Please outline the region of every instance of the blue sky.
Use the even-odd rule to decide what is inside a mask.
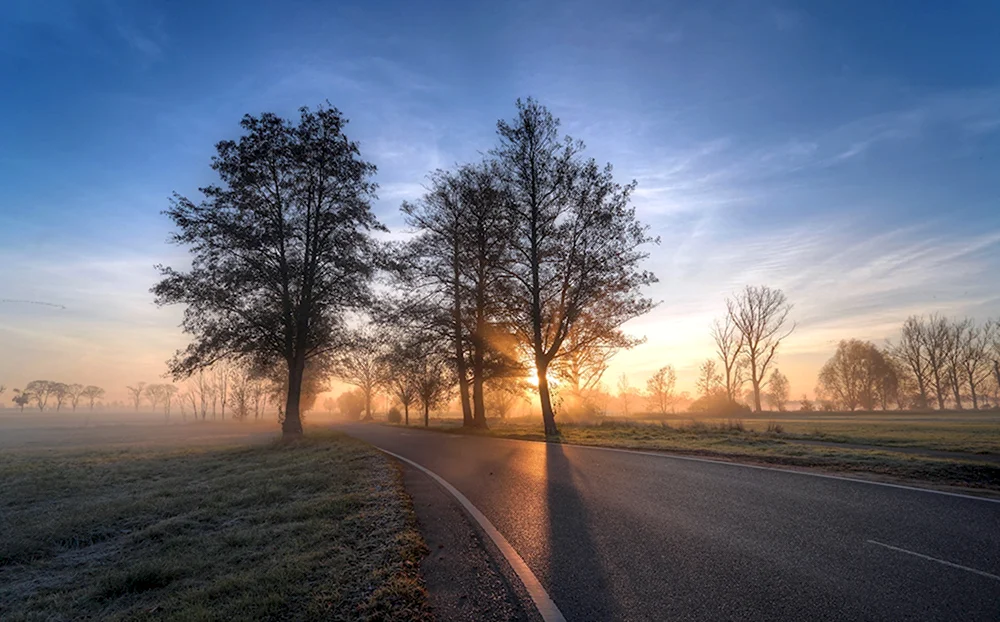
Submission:
[[[882,341],[914,311],[983,317],[1000,315],[1000,6],[987,2],[416,3],[412,2],[127,2],[123,0],[6,1],[0,11],[0,298],[40,300],[67,308],[0,302],[0,383],[15,387],[35,377],[102,383],[110,389],[141,378],[154,381],[172,350],[183,344],[177,310],[155,309],[147,290],[156,277],[152,264],[183,261],[178,250],[165,244],[168,222],[160,214],[173,190],[189,196],[212,178],[208,165],[215,141],[237,136],[240,115],[268,110],[291,116],[299,106],[332,102],[350,118],[349,132],[379,169],[378,215],[394,230],[401,230],[398,203],[418,195],[428,171],[473,158],[493,145],[496,119],[513,115],[515,98],[533,95],[551,108],[599,160],[612,162],[620,179],[639,181],[634,204],[662,241],[648,263],[661,279],[651,294],[663,304],[628,328],[650,341],[617,359],[613,374],[626,369],[638,385],[660,364],[675,364],[682,386],[692,382],[698,362],[711,354],[707,326],[724,308],[724,296],[748,282],[782,287],[795,305],[797,328],[778,364],[791,376],[793,393],[812,392],[816,370],[840,338],[855,336]]]

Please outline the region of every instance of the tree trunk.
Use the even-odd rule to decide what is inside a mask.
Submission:
[[[963,404],[961,399],[960,390],[960,384],[958,378],[957,371],[953,368],[950,373],[951,377],[951,381],[957,410],[963,410]]]
[[[372,421],[373,419],[371,405],[371,395],[369,391],[365,396],[365,415],[362,421]]]
[[[547,376],[547,364],[541,364],[536,362],[536,366],[538,375],[538,389],[542,412],[545,433],[547,437],[559,435],[558,429],[556,425]]]
[[[754,372],[752,379],[753,390],[754,396],[754,411],[758,413],[762,412],[761,398],[760,393],[760,379],[757,378]]]
[[[425,427],[429,427],[429,404],[425,403],[424,406],[424,421]]]
[[[473,427],[485,429],[488,427],[485,414],[484,389],[484,346],[482,336],[484,330],[480,328],[473,345],[474,349],[473,362],[473,419],[472,423]],[[477,320],[477,325],[482,326],[483,322]]]
[[[408,409],[408,403],[404,403],[404,417],[405,425],[409,426]]]
[[[305,360],[303,356],[296,356],[289,364],[288,392],[286,401],[285,416],[282,425],[282,433],[284,438],[297,437],[303,434],[300,412],[301,387],[304,373]]]

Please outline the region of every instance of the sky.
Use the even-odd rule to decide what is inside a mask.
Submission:
[[[662,364],[675,365],[680,389],[692,390],[698,365],[713,352],[708,327],[725,310],[725,298],[748,283],[781,288],[794,306],[795,331],[782,346],[776,364],[790,378],[793,396],[812,392],[817,371],[841,339],[855,337],[884,343],[910,314],[930,313],[981,318],[1000,316],[1000,5],[992,2],[491,2],[423,2],[6,0],[0,8],[0,384],[15,388],[37,378],[102,385],[117,400],[131,381],[159,381],[171,352],[185,344],[178,308],[156,308],[149,292],[159,264],[184,264],[184,250],[166,244],[170,224],[161,213],[173,192],[197,198],[197,188],[214,181],[209,165],[216,141],[238,137],[240,116],[270,111],[292,118],[299,107],[332,103],[351,120],[346,132],[378,168],[376,214],[394,232],[405,233],[398,205],[421,195],[429,171],[477,159],[495,144],[496,120],[513,117],[516,98],[534,96],[562,120],[564,132],[587,143],[587,155],[612,164],[619,182],[638,181],[633,205],[659,241],[646,264],[660,279],[649,293],[660,305],[625,328],[647,342],[617,357],[606,379],[610,387],[622,372],[637,386]]]

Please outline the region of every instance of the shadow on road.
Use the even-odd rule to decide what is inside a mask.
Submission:
[[[619,608],[611,594],[607,577],[589,529],[589,518],[573,475],[574,468],[564,454],[562,446],[556,443],[547,443],[546,448],[547,504],[549,524],[549,572],[552,597],[568,619],[593,620],[621,619]]]

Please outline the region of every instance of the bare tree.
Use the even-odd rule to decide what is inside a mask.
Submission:
[[[960,372],[964,382],[969,388],[974,410],[980,409],[980,398],[983,385],[989,378],[991,374],[989,352],[991,344],[997,339],[996,333],[996,325],[991,322],[986,322],[980,326],[969,319],[966,329],[959,337],[957,350],[960,352],[959,359]]]
[[[216,363],[213,367],[215,393],[218,397],[221,408],[220,418],[224,421],[225,417],[227,401],[229,397],[229,385],[232,372],[231,368],[227,361],[222,360]]]
[[[59,412],[64,404],[70,397],[69,386],[67,383],[56,382],[52,384],[52,395],[56,402],[56,411]]]
[[[26,389],[23,391],[15,388],[13,391],[14,396],[11,401],[20,408],[20,412],[23,412],[25,406],[34,400],[34,395]]]
[[[668,409],[672,410],[677,398],[675,393],[676,375],[674,369],[671,365],[667,365],[657,370],[647,381],[647,392],[650,405],[660,413],[665,414]]]
[[[699,395],[703,397],[709,398],[716,395],[720,390],[726,390],[724,386],[722,376],[716,371],[716,361],[710,358],[705,360],[699,368],[699,375],[696,386]]]
[[[628,417],[630,413],[629,407],[631,396],[631,388],[628,376],[624,372],[619,376],[617,384],[619,400],[622,407],[622,412],[624,416]]]
[[[916,316],[909,316],[902,326],[899,342],[891,344],[889,350],[902,367],[907,370],[917,390],[917,408],[925,408],[929,406],[930,363],[928,359],[924,335],[926,328],[923,318]]]
[[[761,391],[765,384],[766,373],[773,360],[781,341],[795,329],[794,323],[786,328],[788,317],[792,307],[781,290],[770,288],[766,286],[748,286],[733,299],[726,299],[728,314],[743,340],[741,355],[745,359],[753,391],[753,405],[756,412],[761,412]]]
[[[335,108],[301,109],[297,124],[269,113],[244,117],[240,125],[246,133],[237,141],[220,141],[211,167],[219,174],[220,185],[203,188],[205,199],[200,205],[178,195],[167,212],[178,230],[171,240],[192,250],[191,270],[183,272],[160,266],[163,279],[152,288],[158,304],[186,304],[182,328],[194,338],[191,344],[170,362],[170,372],[179,380],[224,358],[267,369],[283,364],[288,378],[281,430],[285,436],[301,436],[300,400],[303,378],[308,362],[328,356],[341,346],[347,312],[368,308],[373,302],[371,283],[378,258],[371,230],[384,230],[371,212],[375,167],[361,158],[358,146],[344,135],[345,118]]]
[[[534,362],[546,435],[558,434],[548,378],[550,365],[563,353],[564,342],[577,323],[588,317],[594,335],[618,332],[622,324],[649,311],[654,303],[640,294],[642,289],[656,280],[651,273],[638,268],[647,255],[642,249],[646,244],[657,242],[637,220],[629,199],[635,183],[624,186],[615,183],[610,167],[599,168],[595,161],[582,159],[583,144],[559,136],[559,122],[546,108],[531,99],[517,102],[518,113],[513,122],[498,122],[499,145],[493,152],[505,181],[512,232],[506,306],[512,325]]]
[[[162,384],[160,390],[160,400],[163,405],[165,420],[169,421],[172,410],[172,405],[179,391],[178,387],[172,384]]]
[[[409,407],[418,400],[418,385],[420,370],[417,358],[420,353],[419,347],[413,344],[397,343],[384,355],[384,368],[386,372],[386,387],[392,395],[403,407],[405,425],[409,425]]]
[[[948,363],[950,350],[954,342],[953,334],[947,319],[937,314],[932,314],[926,322],[922,324],[921,336],[926,355],[931,383],[939,409],[945,409],[949,382],[948,373]]]
[[[716,319],[713,324],[711,333],[716,347],[716,354],[722,362],[722,373],[725,384],[725,389],[729,402],[735,403],[744,383],[742,359],[741,355],[745,341],[743,335],[736,325],[731,315],[727,313],[722,320]]]
[[[34,401],[40,412],[43,412],[47,406],[49,398],[55,393],[58,383],[46,380],[35,380],[28,383],[24,390],[24,394],[28,395]]]
[[[790,386],[787,377],[782,374],[776,366],[770,376],[768,383],[768,391],[767,396],[770,403],[777,411],[782,412],[786,410],[785,406],[789,400],[790,392]]]
[[[88,385],[82,393],[82,396],[88,400],[89,408],[92,412],[94,410],[95,402],[105,395],[105,390],[99,387],[92,385]]]
[[[160,405],[162,393],[162,385],[158,384],[150,384],[145,387],[144,394],[147,400],[150,404],[151,411],[156,411],[157,406]]]
[[[130,395],[136,412],[139,412],[143,393],[147,384],[146,382],[138,382],[133,386],[127,386],[126,388]]]
[[[80,400],[85,390],[84,385],[75,383],[67,385],[67,394],[73,411],[75,412],[78,406]]]
[[[867,410],[872,410],[879,406],[886,408],[893,386],[898,384],[895,368],[878,348],[869,342],[852,339],[841,341],[834,355],[822,368],[819,375],[819,382],[822,393],[830,397],[834,402],[851,411],[861,408]]]
[[[335,365],[335,375],[343,381],[360,389],[365,399],[365,420],[373,420],[372,402],[377,390],[386,382],[386,357],[387,347],[384,340],[370,327],[358,332],[351,340],[351,347],[343,350],[337,358]]]

